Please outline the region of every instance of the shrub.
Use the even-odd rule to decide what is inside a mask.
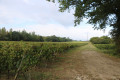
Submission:
[[[106,36],[101,36],[103,37],[93,37],[90,39],[90,43],[91,42],[94,44],[109,44],[113,41],[112,40],[110,37]]]

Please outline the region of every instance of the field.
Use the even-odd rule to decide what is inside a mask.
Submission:
[[[118,53],[117,55],[116,49],[114,44],[94,44],[94,46],[98,48],[98,49],[104,53],[108,53],[107,54],[115,56],[120,57],[120,55]]]
[[[24,41],[17,42],[1,41],[0,44],[0,71],[1,79],[4,75],[4,77],[10,80],[12,76],[12,79],[16,80],[16,79],[20,72],[21,73],[23,74],[33,67],[37,66],[41,67],[39,66],[43,65],[43,63],[47,65],[48,62],[51,62],[55,60],[56,58],[57,57],[66,51],[71,49],[72,48],[78,47],[88,44],[84,42],[61,42],[63,43],[55,42],[22,42]]]

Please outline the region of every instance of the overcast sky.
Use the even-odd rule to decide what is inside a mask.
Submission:
[[[11,28],[14,30],[26,30],[28,32],[33,32],[33,31],[40,35],[45,36],[47,36],[54,35],[62,37],[68,37],[75,40],[87,40],[87,33],[88,35],[88,39],[95,36],[99,36],[108,35],[110,30],[110,28],[107,28],[105,32],[104,31],[96,30],[92,29],[93,25],[87,24],[86,25],[87,19],[84,19],[82,23],[79,25],[75,27],[74,26],[74,18],[73,14],[74,12],[72,9],[70,13],[67,12],[67,11],[63,13],[59,12],[59,8],[57,3],[48,2],[45,0],[0,0],[0,28],[5,27],[7,30]]]

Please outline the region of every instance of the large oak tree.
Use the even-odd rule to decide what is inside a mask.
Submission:
[[[60,11],[63,12],[67,10],[74,9],[75,11],[74,15],[75,17],[75,21],[74,19],[75,26],[80,24],[80,23],[83,19],[84,18],[88,18],[88,23],[94,25],[94,28],[97,29],[105,29],[107,25],[108,26],[113,27],[112,31],[111,29],[111,34],[116,44],[117,48],[120,54],[120,0],[56,0],[57,3],[58,1],[59,5]],[[48,1],[52,1],[50,0],[48,0]],[[55,0],[52,0],[54,2]]]

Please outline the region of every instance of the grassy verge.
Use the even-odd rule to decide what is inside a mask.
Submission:
[[[94,44],[94,46],[104,53],[108,54],[112,56],[120,57],[120,53],[119,55],[117,52],[114,44]]]

